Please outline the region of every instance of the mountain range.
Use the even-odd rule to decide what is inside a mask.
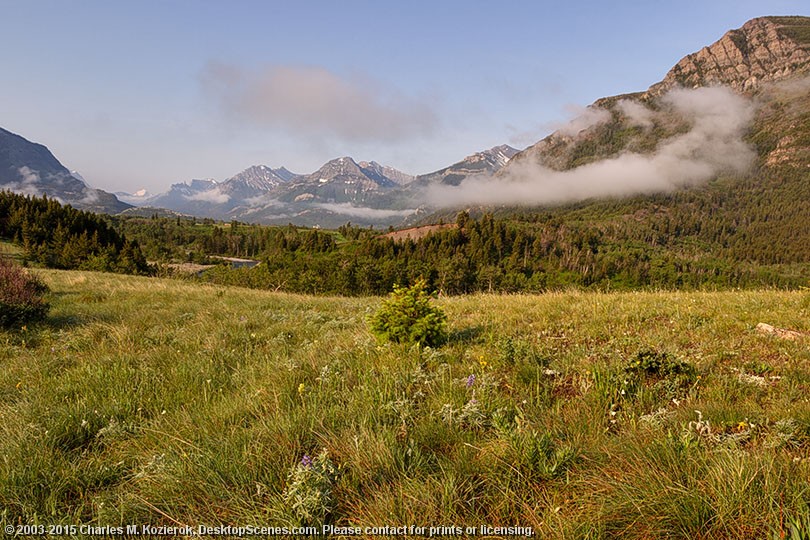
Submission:
[[[454,164],[430,174],[415,176],[372,161],[357,161],[348,156],[332,159],[312,174],[296,174],[283,167],[273,168],[263,165],[254,165],[225,180],[199,179],[174,184],[166,192],[154,195],[142,189],[133,193],[119,192],[113,194],[89,187],[79,173],[70,171],[58,161],[46,147],[5,130],[0,130],[0,188],[29,195],[46,195],[80,209],[111,214],[139,214],[168,211],[179,214],[270,224],[292,223],[309,226],[336,227],[350,221],[362,225],[387,226],[424,213],[421,190],[433,183],[457,185],[460,180],[472,174],[490,175],[498,171],[517,150],[506,145],[475,153]]]
[[[808,132],[810,106],[807,102],[810,61],[810,17],[762,17],[730,31],[713,44],[683,58],[659,81],[645,91],[599,99],[579,118],[523,151],[504,145],[472,154],[456,163],[432,173],[415,176],[372,161],[358,161],[348,156],[333,159],[311,174],[296,174],[283,167],[253,166],[225,180],[197,179],[172,185],[167,192],[155,195],[144,192],[111,194],[90,187],[66,168],[44,147],[0,129],[0,188],[26,193],[44,193],[78,207],[106,213],[136,212],[132,205],[220,219],[264,223],[335,227],[348,221],[362,225],[388,226],[433,221],[455,213],[457,209],[539,207],[595,198],[652,194],[700,187],[718,177],[748,174],[776,167],[810,165]]]
[[[127,201],[137,205],[171,209],[178,212],[227,220],[283,224],[290,223],[335,227],[350,221],[357,224],[384,226],[400,223],[430,206],[421,192],[433,183],[455,185],[470,175],[493,175],[518,151],[506,144],[491,149],[475,153],[454,164],[432,173],[415,176],[372,161],[358,161],[348,156],[333,159],[311,174],[295,174],[283,167],[276,169],[263,165],[254,166],[220,182],[209,179],[174,184],[167,192],[138,200],[127,196]]]

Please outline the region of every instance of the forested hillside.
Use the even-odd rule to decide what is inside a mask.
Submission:
[[[53,199],[20,195],[0,190],[0,237],[13,241],[24,248],[26,259],[51,268],[95,270],[148,275],[151,271],[137,244],[129,241],[111,226],[104,216],[66,206]]]

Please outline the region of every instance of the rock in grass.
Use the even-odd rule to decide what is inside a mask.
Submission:
[[[807,337],[807,334],[792,330],[775,327],[766,323],[761,322],[757,324],[756,329],[761,334],[773,335],[780,338],[794,341],[803,337]]]

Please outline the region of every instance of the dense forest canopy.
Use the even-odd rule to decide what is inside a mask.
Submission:
[[[137,244],[128,240],[111,225],[107,217],[64,205],[53,199],[20,195],[0,190],[0,237],[10,240],[24,247],[27,260],[52,268],[67,269],[82,269],[148,275],[151,270]]]
[[[384,294],[395,284],[408,284],[423,276],[433,289],[446,293],[541,291],[572,287],[599,289],[734,287],[794,287],[806,285],[810,274],[810,242],[804,242],[806,209],[801,205],[803,184],[792,182],[783,199],[774,201],[773,193],[759,193],[758,179],[722,179],[705,188],[655,196],[582,203],[558,208],[514,211],[460,213],[446,219],[455,226],[436,230],[421,238],[396,240],[378,231],[346,225],[333,232],[292,226],[272,227],[179,218],[140,218],[116,219],[117,225],[128,237],[136,239],[150,259],[203,262],[211,255],[255,258],[263,263],[256,268],[233,269],[221,265],[202,274],[201,280],[254,287],[322,294]],[[752,215],[743,212],[750,203],[757,211]]]

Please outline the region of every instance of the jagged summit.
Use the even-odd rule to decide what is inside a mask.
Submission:
[[[475,153],[452,165],[443,169],[417,177],[417,181],[421,186],[433,183],[439,183],[447,185],[457,185],[468,176],[477,175],[491,175],[503,168],[512,157],[519,151],[508,145],[500,145],[490,149]]]
[[[305,181],[309,183],[317,183],[321,184],[330,183],[335,181],[348,184],[356,184],[366,189],[373,189],[377,186],[387,188],[396,186],[401,182],[388,176],[390,174],[398,179],[408,176],[392,168],[382,166],[375,162],[357,162],[351,157],[345,156],[328,161],[317,171],[306,177]]]
[[[650,87],[646,94],[657,97],[675,87],[693,88],[720,84],[729,86],[739,91],[751,90],[762,83],[782,80],[810,67],[810,17],[763,17],[750,20],[740,28],[729,31],[713,44],[683,58],[668,72],[662,81]]]
[[[358,163],[355,162],[353,158],[346,156],[333,159],[326,163],[317,171],[309,176],[313,178],[317,176],[317,181],[324,183],[337,178],[342,178],[354,176],[363,176],[363,172]]]
[[[265,165],[256,165],[250,167],[235,175],[223,181],[219,188],[222,193],[230,197],[243,198],[248,198],[262,195],[275,188],[290,181],[296,176],[283,167],[280,169],[273,169]]]
[[[401,185],[405,185],[414,180],[415,176],[403,172],[389,166],[385,166],[380,164],[375,161],[362,161],[357,164],[363,169],[368,172],[372,172],[377,175],[387,178],[397,184]]]

